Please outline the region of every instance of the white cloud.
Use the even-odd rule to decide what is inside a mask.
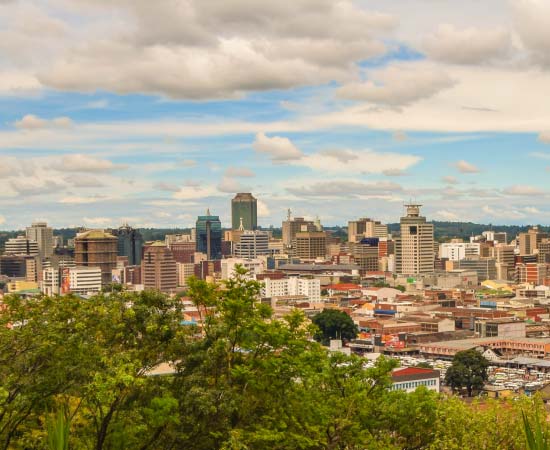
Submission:
[[[173,194],[173,198],[180,200],[189,200],[202,199],[213,196],[219,195],[218,191],[215,187],[211,186],[198,186],[188,185]]]
[[[197,165],[197,161],[190,159],[185,159],[178,162],[179,167],[180,166],[190,168],[190,167],[194,167]]]
[[[344,150],[323,152],[305,155],[300,159],[292,162],[291,164],[309,167],[310,169],[322,172],[337,173],[350,173],[354,174],[377,173],[394,175],[399,174],[420,162],[421,158],[415,155],[386,152],[376,152],[368,149],[360,150],[356,150],[342,149]]]
[[[436,219],[446,221],[460,221],[463,219],[456,212],[445,210],[439,210],[434,213],[434,219]]]
[[[228,177],[242,177],[244,178],[255,177],[255,173],[251,170],[249,168],[243,167],[236,167],[230,166],[225,170],[224,175]]]
[[[66,184],[61,180],[51,177],[20,177],[18,178],[14,178],[10,180],[10,185],[14,191],[20,195],[29,196],[38,195],[56,192],[66,187]]]
[[[243,185],[235,179],[224,176],[216,188],[221,192],[228,193],[233,193],[249,191],[250,187]]]
[[[439,26],[436,32],[427,37],[424,42],[424,47],[429,57],[433,59],[451,63],[464,64],[478,64],[488,62],[493,59],[503,57],[511,50],[511,37],[509,32],[505,28],[487,29],[480,29],[472,27],[462,29],[458,29],[454,26],[449,24],[444,24]]]
[[[379,105],[396,107],[408,105],[418,101],[432,97],[440,92],[453,86],[456,82],[440,68],[407,64],[395,64],[386,68],[376,70],[371,72],[368,81],[350,83],[343,86],[337,90],[337,95],[341,98],[372,103]]]
[[[162,182],[158,182],[153,185],[153,189],[164,191],[172,192],[176,192],[180,191],[181,188],[177,185],[172,183]]]
[[[15,122],[14,124],[18,129],[27,130],[35,130],[47,128],[70,128],[73,124],[72,120],[68,117],[59,117],[51,119],[44,119],[32,114],[28,114],[21,119]]]
[[[550,4],[545,0],[513,0],[515,27],[522,43],[535,63],[545,66],[550,65]]]
[[[263,133],[258,133],[252,146],[256,152],[266,154],[275,162],[282,162],[300,159],[303,154],[288,138],[276,136],[270,137],[267,136]]]
[[[539,141],[546,144],[550,144],[550,131],[539,132],[538,139]]]
[[[538,196],[546,194],[544,191],[536,187],[528,185],[515,185],[504,189],[503,192],[508,195],[519,196]]]
[[[115,165],[112,161],[83,154],[72,154],[63,156],[61,160],[61,163],[58,167],[59,170],[71,172],[110,172],[112,171],[127,168],[123,165]]]
[[[466,174],[480,173],[480,169],[476,166],[475,165],[464,160],[461,160],[454,163],[455,168],[460,172]]]
[[[371,196],[379,197],[381,195],[388,196],[392,196],[403,191],[402,185],[385,181],[369,183],[353,180],[343,181],[345,180],[327,180],[325,181],[318,181],[307,185],[297,186],[287,186],[286,190],[295,195],[301,197],[341,198],[352,197],[362,197],[367,198]]]
[[[442,176],[442,181],[447,184],[458,184],[459,182],[457,178],[453,176],[444,176],[443,178]]]
[[[395,130],[397,131],[394,131],[392,136],[394,140],[399,142],[403,142],[409,139],[409,138],[406,132],[399,130]]]
[[[257,201],[257,215],[262,218],[264,217],[268,217],[272,214],[267,204],[263,201],[259,199]]]
[[[5,217],[0,215],[0,225],[4,224],[6,221]]]
[[[105,217],[85,217],[84,216],[83,221],[86,225],[99,226],[106,226],[111,225],[116,222],[113,218]]]
[[[59,200],[59,203],[64,204],[69,204],[73,205],[80,204],[87,204],[96,203],[100,201],[104,201],[105,197],[96,195],[96,196],[87,197],[79,196],[70,196],[64,197]]]

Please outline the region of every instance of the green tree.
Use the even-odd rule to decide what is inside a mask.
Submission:
[[[312,322],[318,327],[318,331],[314,336],[317,341],[322,343],[327,346],[330,340],[340,338],[346,340],[357,338],[356,337],[359,331],[357,327],[349,315],[342,311],[330,309],[324,309],[322,312],[313,317]]]
[[[489,364],[487,360],[481,353],[474,349],[458,352],[454,357],[451,365],[446,372],[445,380],[446,384],[450,385],[454,391],[466,388],[469,397],[471,397],[474,390],[478,390],[482,389],[488,377],[487,370]]]

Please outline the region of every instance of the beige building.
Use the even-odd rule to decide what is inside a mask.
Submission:
[[[388,229],[387,225],[383,224],[379,221],[375,221],[369,218],[361,218],[357,220],[348,222],[348,242],[358,242],[364,238],[387,238],[388,234]]]
[[[519,241],[519,247],[520,255],[530,255],[536,253],[536,250],[538,250],[538,246],[542,240],[548,238],[548,233],[541,232],[537,227],[533,227],[526,233],[520,233],[518,237]]]
[[[114,236],[102,230],[90,230],[77,234],[75,241],[75,262],[77,266],[92,267],[100,267],[102,275],[102,282],[104,286],[112,282],[112,270],[116,268],[118,249],[118,239]]]
[[[178,286],[183,286],[183,287],[187,286],[188,279],[194,276],[195,265],[192,263],[181,263],[177,262],[176,264],[177,268],[177,272]]]
[[[27,227],[26,232],[27,238],[37,242],[41,258],[47,258],[53,255],[54,249],[53,229],[47,226],[47,223],[43,222],[33,222],[31,227]]]
[[[287,221],[283,221],[282,226],[282,233],[283,245],[290,248],[297,233],[302,232],[316,232],[316,227],[313,221],[306,220],[301,217],[296,217],[292,219],[289,217]]]
[[[292,242],[293,251],[293,255],[301,259],[307,259],[309,260],[319,258],[325,258],[326,254],[326,247],[327,237],[325,232],[297,232]]]
[[[142,261],[142,283],[145,289],[151,289],[169,293],[175,291],[178,285],[178,271],[177,264],[171,251],[163,242],[157,241],[145,246]]]
[[[396,268],[396,272],[400,274],[408,274],[412,275],[430,273],[434,273],[434,262],[435,258],[434,245],[434,227],[432,223],[427,223],[426,218],[420,215],[420,205],[406,205],[406,216],[401,218],[400,224],[401,236],[395,240]]]

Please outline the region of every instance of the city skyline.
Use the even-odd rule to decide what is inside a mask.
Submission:
[[[136,227],[190,227],[208,206],[227,226],[230,222],[230,199],[238,192],[251,192],[258,200],[258,225],[279,227],[290,207],[296,216],[319,217],[325,226],[338,225],[366,215],[386,223],[396,223],[409,199],[424,204],[424,214],[431,220],[467,221],[504,224],[549,223],[550,110],[541,94],[549,88],[550,6],[540,0],[465,2],[454,4],[430,1],[318,1],[302,0],[282,5],[235,3],[232,8],[209,8],[199,1],[186,2],[192,14],[163,5],[152,12],[144,1],[109,3],[55,0],[0,2],[1,43],[0,100],[0,230],[21,229],[35,221],[46,221],[52,226],[115,227],[127,222]],[[28,33],[34,26],[42,33]]]

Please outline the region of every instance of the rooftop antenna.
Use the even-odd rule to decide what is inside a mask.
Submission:
[[[243,219],[244,218],[240,217],[240,221],[239,228],[238,230],[242,232],[243,231],[244,231]]]
[[[209,216],[211,215],[210,210],[211,209],[207,208],[206,215]]]

